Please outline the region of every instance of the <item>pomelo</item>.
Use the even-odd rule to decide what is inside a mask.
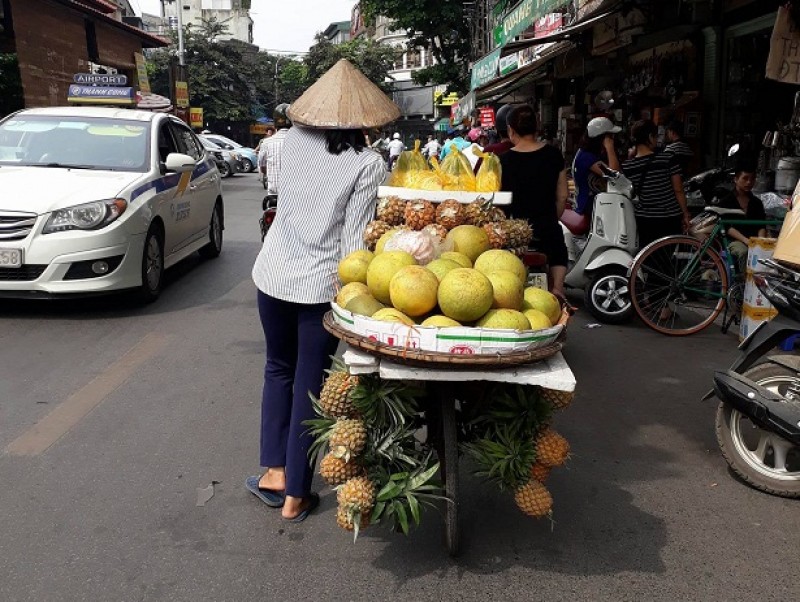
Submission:
[[[451,270],[461,267],[458,263],[450,259],[442,258],[438,258],[424,266],[433,273],[437,278],[440,282],[444,276]]]
[[[561,316],[561,306],[557,298],[551,293],[537,287],[529,287],[524,290],[524,296],[523,311],[529,309],[536,309],[544,313],[548,318],[552,324],[556,324]]]
[[[488,235],[482,228],[470,225],[461,225],[451,230],[448,234],[446,240],[453,242],[455,251],[463,254],[467,256],[473,264],[481,254],[490,249],[490,245]]]
[[[340,261],[338,265],[338,274],[341,281],[345,284],[356,282],[366,283],[367,270],[371,260],[360,254],[357,250],[356,252],[350,254]]]
[[[490,309],[482,318],[476,322],[476,327],[499,329],[522,330],[529,330],[531,326],[529,321],[522,312],[509,309]]]
[[[393,235],[400,230],[397,228],[392,228],[383,234],[376,243],[376,247],[374,253],[376,255],[383,253],[384,248],[387,242]]]
[[[485,314],[490,308],[493,302],[493,293],[492,284],[486,276],[475,270],[467,268],[457,268],[447,273],[439,285],[438,296],[438,302],[443,314],[452,319],[461,322],[470,322],[476,320]]]
[[[441,254],[439,259],[447,259],[455,262],[462,267],[467,268],[473,268],[472,261],[465,254],[454,251],[449,251]]]
[[[346,304],[345,309],[355,314],[370,317],[378,311],[386,307],[369,294],[365,293],[357,296],[353,298]]]
[[[437,305],[437,292],[439,281],[435,274],[424,267],[416,265],[410,265],[400,269],[392,278],[390,282],[390,298],[393,306],[405,314],[411,317],[421,316],[431,311]]]
[[[379,310],[371,316],[373,319],[381,321],[402,323],[410,326],[414,325],[414,321],[409,317],[398,310],[390,307],[388,308],[384,308]]]
[[[536,309],[528,309],[522,312],[528,319],[533,330],[538,330],[550,328],[552,324],[548,317],[542,312]]]
[[[348,302],[352,299],[359,295],[369,293],[368,287],[363,282],[353,282],[347,284],[340,289],[335,298],[337,304],[341,307],[346,308]]]
[[[392,278],[403,266],[416,265],[416,260],[408,253],[404,251],[388,251],[376,256],[374,260],[370,263],[367,272],[367,279],[366,283],[370,292],[376,299],[385,304],[391,303],[389,286]]]
[[[507,270],[496,270],[485,274],[492,284],[493,290],[493,301],[492,308],[498,309],[503,308],[521,311],[523,302],[523,283],[518,279],[516,274]]]
[[[425,326],[443,328],[455,327],[462,326],[460,323],[446,316],[440,315],[433,315],[424,320],[421,324],[421,326]]]
[[[479,256],[475,262],[474,267],[477,270],[487,275],[491,272],[499,270],[506,270],[514,273],[523,285],[527,279],[527,270],[522,260],[518,257],[509,251],[500,249],[490,249]]]

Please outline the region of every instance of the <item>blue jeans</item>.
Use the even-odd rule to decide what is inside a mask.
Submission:
[[[258,291],[259,313],[266,341],[267,354],[262,399],[260,461],[263,467],[286,467],[286,494],[297,498],[306,497],[310,493],[313,471],[308,455],[312,439],[304,422],[315,417],[310,395],[319,396],[324,378],[324,370],[330,366],[332,355],[336,352],[337,340],[325,330],[322,324],[323,315],[330,308],[329,304],[297,304],[276,299]]]

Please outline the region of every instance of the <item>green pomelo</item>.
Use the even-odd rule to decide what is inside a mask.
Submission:
[[[356,282],[366,283],[367,271],[370,262],[359,256],[348,256],[339,263],[338,268],[338,274],[341,281],[345,284]]]
[[[530,309],[536,309],[544,313],[548,318],[552,324],[556,324],[559,320],[561,316],[561,305],[557,298],[551,293],[537,287],[529,287],[524,290],[524,297],[523,310]]]
[[[477,270],[487,275],[493,271],[506,270],[514,273],[523,285],[527,279],[527,270],[522,260],[511,252],[506,250],[496,249],[491,249],[481,254],[475,262],[474,267]]]
[[[455,262],[462,267],[467,268],[473,268],[472,262],[469,257],[461,253],[453,251],[449,251],[441,254],[439,259],[447,259]]]
[[[541,311],[534,309],[526,309],[523,313],[530,323],[531,329],[538,330],[550,328],[552,324],[548,317]]]
[[[492,308],[498,309],[503,308],[521,311],[523,303],[523,284],[518,278],[516,274],[507,270],[496,270],[485,274],[492,284],[493,290],[493,301]]]
[[[341,307],[346,308],[348,302],[357,296],[364,294],[369,294],[368,288],[365,283],[357,282],[352,282],[342,287],[337,294],[335,299],[337,304]]]
[[[369,294],[362,294],[353,298],[346,304],[345,309],[355,314],[371,317],[378,311],[386,307]]]
[[[384,246],[388,241],[394,234],[398,232],[398,228],[392,228],[386,232],[378,239],[374,253],[376,255],[383,253]]]
[[[390,294],[390,283],[393,276],[401,269],[406,266],[413,265],[417,263],[413,256],[404,251],[388,251],[376,256],[374,260],[370,263],[367,272],[367,279],[366,283],[371,294],[382,303],[387,304],[391,303]]]
[[[481,319],[476,322],[477,327],[485,328],[504,329],[524,331],[531,328],[530,323],[523,313],[515,310],[507,309],[491,309]]]
[[[438,293],[438,302],[443,314],[452,319],[461,322],[470,322],[478,319],[489,310],[493,302],[493,293],[492,284],[486,276],[475,270],[466,268],[460,268],[449,271],[440,283]]]
[[[373,319],[381,321],[402,323],[410,326],[414,324],[413,320],[395,308],[384,308],[379,310],[371,316]]]
[[[488,234],[480,227],[469,225],[462,225],[456,227],[447,234],[446,240],[453,242],[455,251],[466,255],[473,264],[479,256],[490,248]]]
[[[402,268],[393,276],[390,282],[390,298],[393,306],[405,314],[412,317],[421,316],[433,310],[437,303],[437,291],[439,282],[435,274],[424,267],[416,265],[411,265]]]
[[[453,269],[458,269],[461,265],[451,259],[441,258],[441,257],[429,263],[425,267],[429,270],[434,273],[439,283],[447,273]]]
[[[440,315],[434,315],[429,317],[421,323],[421,326],[443,328],[456,327],[463,326],[460,323],[446,316]]]

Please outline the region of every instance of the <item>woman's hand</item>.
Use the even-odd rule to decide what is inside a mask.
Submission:
[[[684,210],[682,218],[683,229],[684,233],[688,232],[690,227],[691,218],[689,212]]]

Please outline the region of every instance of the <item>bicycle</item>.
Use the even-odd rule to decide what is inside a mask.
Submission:
[[[670,236],[657,240],[641,250],[634,260],[629,271],[629,287],[634,310],[647,326],[663,334],[675,336],[684,336],[697,333],[711,325],[723,311],[722,332],[726,333],[733,322],[738,322],[744,295],[745,276],[730,249],[731,240],[727,234],[727,230],[738,225],[781,225],[779,220],[746,220],[741,210],[708,207],[702,215],[713,220],[707,226],[711,230],[691,234]]]

